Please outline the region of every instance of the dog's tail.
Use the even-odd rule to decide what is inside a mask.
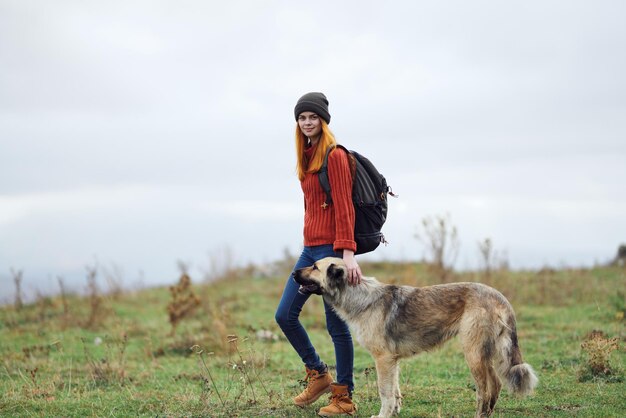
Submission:
[[[516,328],[515,315],[511,312],[506,322],[502,322],[503,327],[502,331],[497,339],[496,371],[505,384],[510,392],[517,395],[524,396],[531,394],[538,383],[538,379],[530,365],[522,362],[522,355],[518,343]]]

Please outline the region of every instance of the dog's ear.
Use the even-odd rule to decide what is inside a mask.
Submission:
[[[341,267],[338,267],[334,264],[330,264],[327,270],[327,277],[332,280],[343,280],[345,272],[344,271]]]

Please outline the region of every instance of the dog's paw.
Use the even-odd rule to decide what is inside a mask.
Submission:
[[[399,414],[401,410],[402,406],[402,397],[400,396],[396,396],[396,401],[394,409],[394,413],[397,414]]]

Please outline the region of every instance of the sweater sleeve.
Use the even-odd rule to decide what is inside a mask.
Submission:
[[[335,239],[333,246],[335,251],[344,249],[356,251],[356,243],[354,239],[355,216],[354,207],[352,201],[352,178],[350,170],[350,166],[347,153],[342,149],[335,149],[330,154],[328,160],[328,174],[335,214]]]

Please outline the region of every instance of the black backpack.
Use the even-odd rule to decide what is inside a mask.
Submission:
[[[355,211],[355,225],[354,236],[357,246],[355,254],[361,254],[373,251],[382,243],[388,244],[381,230],[386,220],[388,207],[387,194],[396,197],[388,185],[384,177],[368,159],[355,151],[351,151],[340,145],[335,146],[344,149],[354,165],[353,175],[352,198]],[[328,177],[328,156],[334,147],[330,147],[326,152],[322,166],[318,173],[319,182],[326,195],[325,205],[332,204],[330,185]]]

